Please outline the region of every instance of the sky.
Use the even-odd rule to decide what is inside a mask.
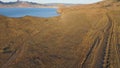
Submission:
[[[41,4],[46,3],[68,3],[81,4],[88,4],[98,2],[103,0],[19,0],[22,1],[27,1],[32,2],[43,3]],[[5,2],[9,2],[12,1],[12,2],[17,0],[0,0],[1,1]]]

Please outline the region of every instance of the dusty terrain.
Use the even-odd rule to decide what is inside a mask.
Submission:
[[[64,8],[60,8],[58,11],[61,15],[57,17],[49,18],[40,18],[27,16],[22,18],[9,18],[2,16],[0,16],[0,68],[120,68],[120,3],[118,2],[109,3],[103,2],[87,5],[70,7]]]

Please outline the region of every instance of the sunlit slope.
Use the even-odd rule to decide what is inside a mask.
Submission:
[[[9,18],[1,16],[0,17],[0,68],[119,68],[120,66],[120,36],[119,37],[120,31],[120,7],[119,3],[113,3],[105,4],[101,2],[101,3],[92,4],[90,5],[78,6],[63,8],[59,9],[59,13],[61,13],[62,14],[58,17],[49,18],[45,18],[29,17],[29,16],[21,18]]]
[[[70,29],[78,28],[84,27],[85,30],[85,27],[88,31],[85,35],[84,37],[83,35],[82,41],[76,50],[77,51],[76,54],[79,54],[79,58],[75,65],[72,67],[79,68],[105,68],[109,67],[114,68],[118,68],[120,67],[119,64],[120,63],[119,48],[119,29],[120,19],[119,21],[120,15],[120,7],[119,3],[98,3],[96,4],[90,5],[87,7],[86,5],[81,7],[77,6],[72,8],[63,8],[59,9],[60,13],[64,15],[61,16],[63,22],[70,23],[68,24],[72,23],[73,24],[70,24],[75,27]],[[75,26],[74,26],[77,23],[80,23]],[[88,28],[90,29],[87,29]]]

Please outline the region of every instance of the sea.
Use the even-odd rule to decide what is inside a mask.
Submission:
[[[10,17],[16,17],[14,18],[19,17],[29,16],[40,17],[46,17],[44,18],[48,17],[52,17],[60,15],[57,13],[57,9],[55,8],[0,8],[0,15]]]

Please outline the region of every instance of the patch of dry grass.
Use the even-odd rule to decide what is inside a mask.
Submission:
[[[81,66],[88,68],[100,68],[101,66],[105,59],[103,59],[107,52],[105,50],[110,41],[109,40],[109,38],[114,37],[116,37],[116,35],[112,35],[118,33],[117,36],[119,36],[120,15],[119,12],[120,11],[119,6],[120,8],[119,3],[112,3],[112,5],[106,6],[106,4],[100,3],[96,3],[96,4],[77,6],[75,6],[64,8],[59,9],[61,15],[57,17],[48,18],[44,18],[32,17],[28,16],[21,18],[9,18],[1,16],[0,17],[0,67],[5,68],[82,68]],[[112,19],[113,23],[117,23],[116,28],[117,26],[117,29],[112,27],[111,22]],[[113,49],[114,53],[119,52],[115,50],[115,47],[111,48]],[[110,15],[110,20],[109,17],[108,19],[107,13]],[[119,37],[118,39],[117,37],[118,41],[117,43],[120,42]],[[111,41],[111,43],[109,44],[116,43]],[[119,44],[118,45],[118,48],[120,51]],[[114,34],[114,30],[116,31]],[[111,62],[114,60],[110,60]]]

